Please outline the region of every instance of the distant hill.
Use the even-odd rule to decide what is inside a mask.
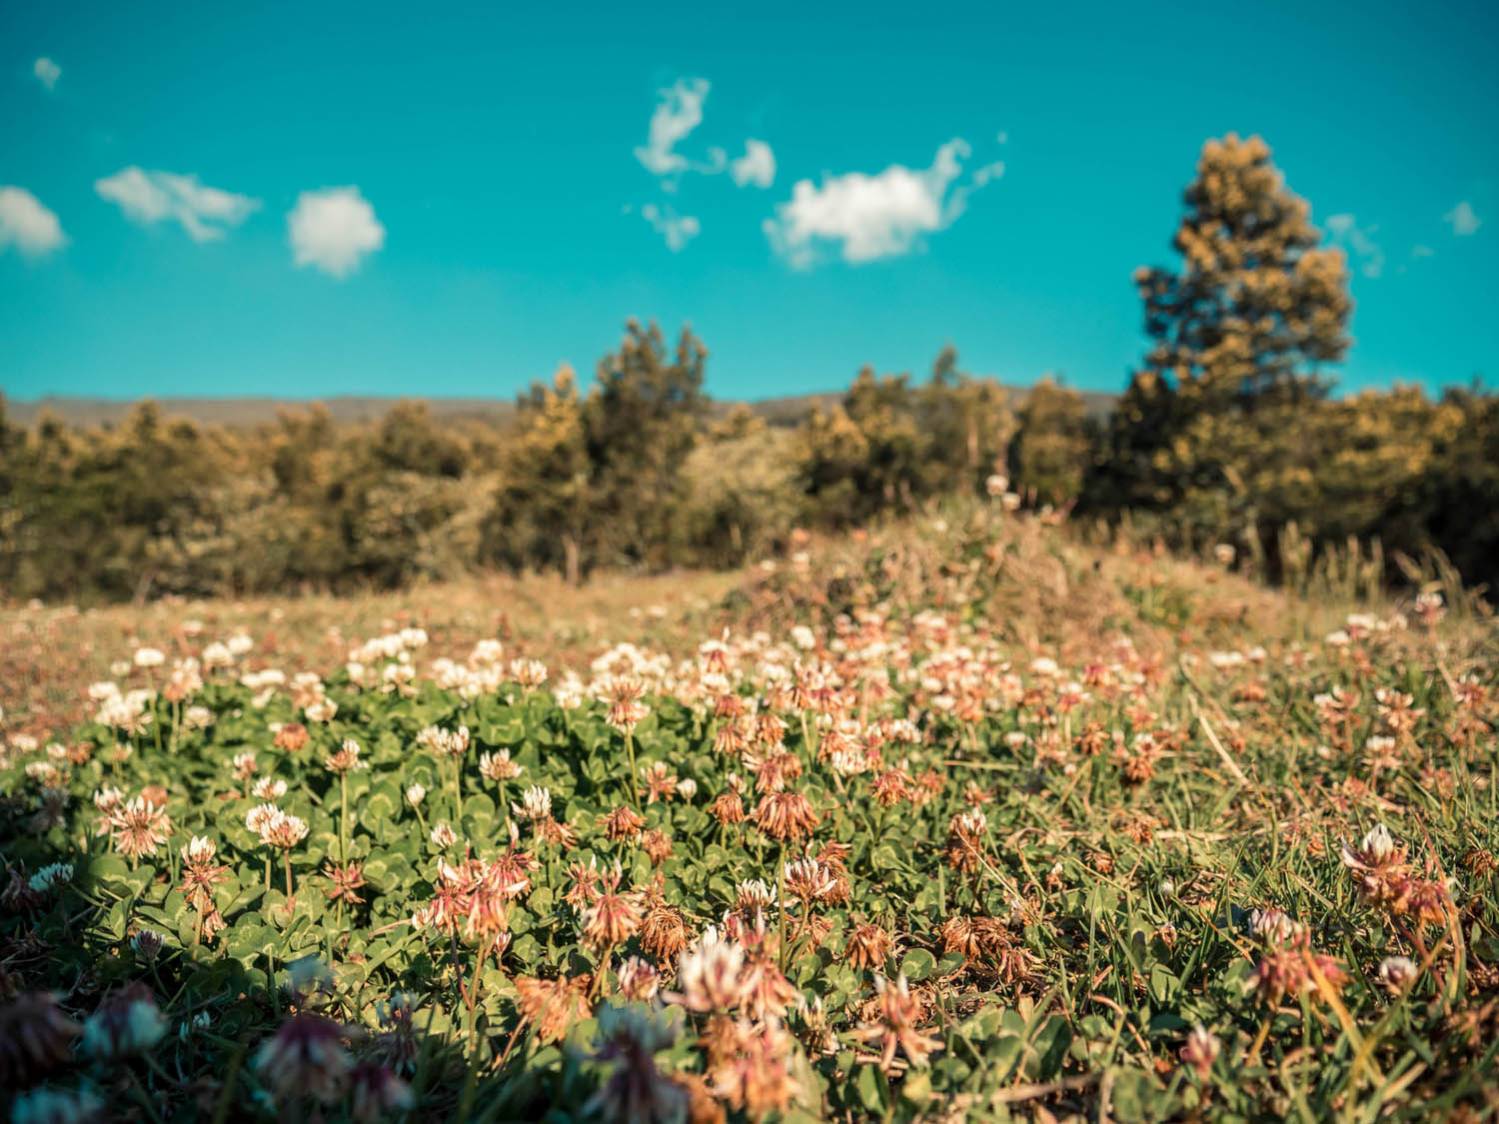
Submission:
[[[324,406],[336,422],[355,423],[378,419],[402,398],[392,397],[335,396],[303,400],[265,397],[159,397],[153,399],[168,416],[186,417],[207,424],[250,425],[274,421],[280,412],[303,410],[317,404]],[[66,396],[46,396],[33,400],[7,399],[6,407],[13,420],[28,425],[40,415],[47,412],[69,424],[83,426],[120,422],[139,401]],[[433,415],[454,420],[469,419],[501,422],[514,415],[515,407],[511,399],[467,398],[426,398]]]
[[[338,423],[356,423],[377,420],[400,400],[424,400],[435,417],[456,421],[469,420],[503,424],[515,415],[514,400],[507,398],[459,398],[408,396],[334,396],[305,400],[265,397],[162,397],[153,399],[168,416],[186,417],[207,424],[248,426],[274,421],[280,412],[303,410],[320,403]],[[13,421],[27,426],[46,412],[73,426],[89,426],[120,422],[138,401],[68,396],[46,396],[31,400],[7,398],[5,410]],[[774,426],[798,424],[813,407],[836,404],[843,392],[835,391],[754,400],[744,403]],[[1081,392],[1090,415],[1104,418],[1113,408],[1117,395],[1085,391]],[[715,411],[726,412],[740,403],[735,400],[713,399]],[[1007,387],[1017,405],[1024,400],[1028,387]]]

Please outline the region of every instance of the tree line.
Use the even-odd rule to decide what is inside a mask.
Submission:
[[[1441,548],[1471,581],[1499,578],[1499,399],[1479,389],[1450,389],[1434,400],[1413,386],[1334,399],[1323,370],[1346,354],[1351,303],[1343,254],[1322,244],[1305,203],[1286,187],[1263,140],[1230,136],[1205,145],[1173,244],[1181,263],[1137,272],[1151,348],[1107,419],[1091,415],[1079,393],[1046,379],[1021,394],[962,372],[956,351],[945,348],[924,380],[863,370],[839,399],[811,407],[795,424],[774,424],[748,407],[715,407],[703,390],[707,348],[687,329],[670,345],[659,327],[632,323],[585,388],[569,369],[523,393],[509,423],[439,422],[421,403],[400,403],[374,424],[335,424],[322,409],[284,412],[276,422],[252,427],[203,426],[142,403],[123,424],[78,428],[44,417],[28,428],[9,423],[0,398],[0,589],[11,598],[127,599],[170,594],[213,596],[299,589],[389,588],[484,568],[554,570],[577,582],[599,567],[729,566],[785,549],[798,528],[836,528],[919,510],[945,497],[1006,492],[998,501],[1131,527],[1188,550],[1227,544],[1263,558],[1288,528],[1312,549],[1377,538],[1391,554]]]

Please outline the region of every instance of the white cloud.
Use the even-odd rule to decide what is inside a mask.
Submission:
[[[733,161],[730,167],[731,174],[735,184],[742,187],[750,184],[762,188],[768,188],[773,183],[776,171],[776,162],[774,154],[769,144],[763,141],[751,138],[746,140],[744,155]]]
[[[382,248],[385,240],[385,229],[357,187],[346,186],[301,193],[294,208],[288,215],[288,230],[296,267],[313,266],[337,278],[343,278],[355,270],[365,256]]]
[[[1444,215],[1444,221],[1450,225],[1455,236],[1469,236],[1475,234],[1482,224],[1470,202],[1465,200],[1459,202],[1453,209]]]
[[[669,88],[660,91],[660,99],[650,121],[648,144],[635,148],[635,156],[646,169],[659,176],[670,176],[686,170],[690,166],[687,158],[676,152],[675,147],[702,123],[703,106],[710,89],[710,83],[703,78],[680,79]]]
[[[669,207],[664,210],[649,202],[641,208],[641,214],[662,237],[672,252],[679,252],[695,237],[700,233],[700,222],[695,216],[680,216]]]
[[[687,171],[710,175],[721,173],[727,165],[727,158],[723,149],[716,147],[708,148],[706,161],[695,162],[676,150],[677,145],[696,129],[703,121],[703,106],[710,89],[710,82],[701,78],[685,78],[660,91],[660,99],[652,115],[647,144],[635,148],[635,156],[646,169],[662,179],[662,186],[669,190],[675,189],[677,179]]]
[[[221,239],[229,229],[239,225],[261,205],[257,199],[202,184],[195,175],[145,170],[133,165],[94,183],[96,193],[105,200],[115,203],[130,220],[146,225],[167,221],[177,222],[195,242],[202,243]]]
[[[53,90],[62,73],[61,67],[53,60],[44,56],[36,59],[33,66],[33,74],[49,91]]]
[[[42,256],[65,245],[67,240],[57,216],[28,191],[18,186],[0,186],[0,252],[13,245],[23,254],[32,257]]]
[[[1364,276],[1370,279],[1377,279],[1382,276],[1386,260],[1385,253],[1373,236],[1379,231],[1379,226],[1359,227],[1354,214],[1340,213],[1328,217],[1326,224],[1332,235],[1332,242],[1348,250]]]
[[[1412,258],[1429,258],[1435,256],[1435,251],[1432,247],[1422,244],[1414,244],[1411,250],[1411,254]]]
[[[907,253],[918,247],[923,236],[946,229],[962,214],[971,193],[1003,174],[1003,164],[988,164],[963,180],[961,163],[972,154],[968,143],[957,138],[940,147],[930,168],[915,170],[895,164],[874,175],[855,172],[837,176],[825,175],[820,186],[807,179],[795,183],[790,201],[778,205],[776,217],[766,220],[763,227],[774,248],[796,269],[814,265],[823,246],[837,245],[844,261],[855,264]]]

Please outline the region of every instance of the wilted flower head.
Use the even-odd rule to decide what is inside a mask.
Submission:
[[[622,943],[638,930],[641,919],[641,912],[637,893],[618,889],[623,873],[617,864],[613,871],[603,876],[601,890],[591,905],[582,911],[583,939],[586,944],[597,950],[606,949]]]
[[[286,723],[276,730],[273,744],[278,748],[290,752],[299,752],[309,743],[310,735],[306,727],[299,723]],[[332,718],[332,711],[337,705],[326,699],[307,708],[308,718],[315,721],[326,721]],[[315,707],[318,713],[313,713]]]
[[[760,800],[754,812],[755,823],[765,833],[782,842],[799,840],[810,834],[819,821],[819,817],[805,796],[793,791],[767,792]]]
[[[604,820],[605,831],[608,838],[615,841],[634,838],[639,835],[645,822],[644,818],[627,805],[619,805]]]
[[[514,981],[522,1015],[535,1028],[538,1038],[543,1042],[555,1042],[561,1040],[573,1024],[589,1017],[591,1010],[586,996],[592,980],[586,976],[557,980],[548,980],[517,976]]]
[[[648,715],[649,709],[640,701],[644,692],[643,685],[633,680],[622,678],[613,681],[609,691],[609,707],[605,721],[622,732],[629,733]]]
[[[893,940],[887,931],[875,924],[864,922],[855,925],[849,934],[845,952],[846,959],[855,969],[880,969],[887,962],[893,947]]]
[[[875,1018],[864,1026],[860,1033],[865,1040],[879,1045],[881,1052],[881,1064],[888,1071],[891,1067],[898,1049],[903,1052],[912,1066],[922,1067],[926,1065],[931,1054],[941,1048],[940,1040],[922,1033],[918,1028],[924,1017],[923,1005],[910,991],[906,978],[902,974],[893,983],[883,976],[876,976],[877,1005]]]
[[[820,860],[807,858],[784,864],[782,878],[787,893],[808,903],[828,897],[836,890],[837,884],[832,872]]]

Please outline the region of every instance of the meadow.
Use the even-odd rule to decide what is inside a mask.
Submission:
[[[804,541],[782,558],[735,573],[601,578],[577,591],[552,578],[482,578],[376,596],[5,610],[4,745],[0,752],[0,1091],[14,1120],[834,1120],[1489,1119],[1499,1107],[1499,798],[1495,798],[1496,630],[1485,601],[1436,568],[1393,593],[1353,579],[1305,594],[1248,581],[1231,549],[1180,558],[1121,537],[1097,541],[994,498],[935,505],[921,516]]]

